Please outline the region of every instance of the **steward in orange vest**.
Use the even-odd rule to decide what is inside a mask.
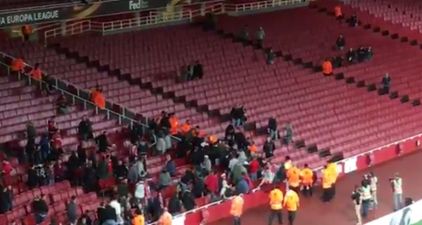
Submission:
[[[91,93],[91,100],[95,105],[101,109],[104,109],[105,107],[105,98],[102,92],[102,89],[98,87],[96,87]]]
[[[335,187],[336,181],[338,176],[337,167],[336,163],[330,162],[328,162],[327,166],[327,170],[331,179],[332,183],[331,188],[331,198],[333,198],[334,197],[336,193],[336,189]]]
[[[39,67],[39,63],[36,63],[30,74],[33,79],[40,81],[42,80],[42,72],[40,68]]]
[[[168,212],[167,208],[165,208],[163,213],[160,217],[158,221],[158,225],[172,225],[172,219],[173,219],[171,214]]]
[[[22,72],[24,71],[25,64],[23,58],[24,57],[18,58],[20,57],[13,59],[10,65],[11,69],[11,71],[15,73]]]
[[[279,224],[282,224],[282,219],[283,199],[283,194],[281,190],[275,185],[272,191],[270,192],[269,197],[269,202],[271,210],[271,212],[269,218],[269,224],[272,225],[272,223],[275,217],[279,218],[278,219]]]
[[[298,194],[294,191],[292,190],[288,190],[285,195],[284,200],[284,207],[288,212],[288,220],[290,225],[293,225],[296,215],[296,213],[299,207],[299,198]]]
[[[334,13],[335,17],[339,20],[341,20],[343,17],[342,9],[340,5],[338,5],[334,7]]]
[[[240,219],[243,212],[244,199],[239,195],[238,195],[233,198],[231,206],[230,213],[233,216],[234,220],[234,225],[241,225],[241,221]]]
[[[333,66],[330,60],[327,57],[327,60],[326,58],[322,64],[322,71],[325,76],[329,76],[333,74]]]
[[[302,183],[302,190],[305,196],[312,196],[313,192],[314,174],[312,170],[308,167],[308,164],[305,164],[304,168],[302,169],[300,174]]]
[[[28,25],[23,25],[25,26],[22,26],[21,30],[23,38],[24,38],[24,41],[28,41],[33,31],[32,26]]]
[[[295,191],[297,194],[300,190],[300,170],[294,165],[293,164],[291,168],[287,170],[286,177],[287,175],[287,180],[289,187],[289,189],[291,189]]]
[[[326,165],[322,171],[322,187],[323,191],[322,198],[323,202],[329,202],[331,199],[332,177],[331,177],[329,172],[327,168],[327,166]]]

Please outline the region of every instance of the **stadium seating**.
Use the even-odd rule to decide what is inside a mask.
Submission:
[[[34,216],[32,213],[32,209],[31,204],[34,198],[44,195],[49,208],[48,216],[57,218],[58,222],[65,223],[67,222],[66,209],[66,205],[72,196],[76,196],[78,201],[78,209],[79,213],[95,214],[95,209],[100,205],[100,200],[95,193],[84,193],[81,188],[72,188],[67,180],[51,185],[26,191],[14,196],[13,205],[14,206],[13,210],[5,214],[1,214],[4,218],[0,219],[0,225],[6,225],[15,222],[18,224],[31,225],[35,225],[35,221],[33,221]],[[23,223],[20,223],[22,219]]]
[[[0,143],[17,140],[24,137],[24,132],[28,121],[32,121],[40,134],[41,133],[47,132],[47,120],[54,117],[63,135],[63,145],[65,150],[72,150],[76,149],[78,142],[76,135],[78,123],[83,115],[92,115],[90,118],[93,123],[94,132],[98,132],[107,129],[111,131],[116,131],[120,129],[115,120],[106,120],[104,115],[93,115],[94,114],[93,110],[83,110],[76,106],[71,106],[69,114],[56,116],[57,107],[55,105],[55,100],[58,96],[44,96],[39,94],[35,87],[27,86],[24,81],[15,81],[10,78],[2,75],[0,79],[1,92],[0,123],[2,127],[0,134]]]
[[[414,122],[417,118],[411,105],[403,105],[397,101],[391,101],[386,97],[378,97],[376,93],[367,93],[366,89],[361,89],[321,76],[310,71],[280,60],[273,66],[265,66],[263,53],[243,46],[228,39],[223,39],[204,33],[197,28],[186,26],[181,27],[163,28],[148,31],[148,36],[140,32],[107,37],[88,37],[84,39],[72,39],[62,42],[65,47],[78,51],[81,56],[87,56],[113,68],[120,68],[135,77],[139,77],[167,91],[174,92],[176,96],[185,96],[187,100],[195,100],[200,105],[206,105],[211,110],[219,110],[222,115],[226,114],[234,104],[242,102],[248,110],[249,120],[256,122],[257,128],[264,127],[269,116],[275,115],[281,123],[292,120],[297,140],[302,139],[308,144],[316,144],[321,149],[330,148],[332,152],[343,152],[351,154],[395,140],[417,132]],[[355,47],[362,45],[370,45],[374,47],[377,59],[365,64],[347,67],[340,70],[346,73],[371,66],[380,62],[384,56],[392,61],[398,58],[391,53],[391,47],[399,49],[401,45],[390,42],[378,36],[360,32],[338,23],[333,19],[305,8],[236,18],[219,19],[223,30],[234,32],[247,23],[252,31],[262,24],[267,34],[266,46],[288,53],[307,62],[311,61],[317,66],[324,57],[339,54],[331,50],[338,34],[343,33],[346,37],[348,45]],[[151,74],[163,73],[197,59],[203,63],[207,75],[203,80],[180,84],[168,79],[154,80]],[[374,74],[372,70],[366,74],[350,73],[358,80],[365,80],[369,83],[379,83],[384,71]],[[381,117],[379,112],[384,112],[388,115],[403,113],[404,133],[391,130],[398,121],[393,117]],[[145,60],[132,57],[138,49],[144,49],[147,65],[163,65],[162,69],[139,65],[135,62]],[[322,163],[321,159],[311,155],[302,162]],[[275,19],[281,22],[277,25],[265,22]],[[98,48],[87,48],[91,43],[99,43]],[[401,84],[398,78],[394,82],[394,89]],[[386,73],[393,66],[387,64]],[[390,49],[383,47],[387,42]],[[165,32],[172,35],[163,36]],[[315,27],[315,21],[320,22]],[[178,45],[171,45],[177,41]]]
[[[344,2],[349,4],[353,7],[357,7],[363,11],[366,11],[376,17],[381,18],[387,21],[390,21],[395,24],[399,24],[412,30],[419,31],[417,32],[422,33],[422,23],[421,19],[422,5],[420,1],[414,0],[397,1],[391,0],[373,0],[365,1],[349,0]]]

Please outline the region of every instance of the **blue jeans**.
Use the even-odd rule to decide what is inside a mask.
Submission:
[[[257,179],[257,173],[255,172],[256,173],[251,173],[249,174],[252,181],[256,181]]]
[[[403,195],[401,194],[394,193],[393,197],[393,201],[394,211],[400,210],[403,206]]]
[[[370,200],[363,200],[362,203],[362,217],[366,218],[368,214],[369,208]]]

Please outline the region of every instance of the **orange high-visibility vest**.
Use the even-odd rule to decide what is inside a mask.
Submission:
[[[327,166],[327,170],[332,180],[332,183],[335,183],[337,179],[338,175],[337,169],[337,165],[334,163],[329,163]]]
[[[256,153],[257,151],[257,146],[255,144],[251,144],[253,145],[248,146],[248,151],[249,149],[250,153]]]
[[[287,178],[289,186],[296,187],[298,187],[300,184],[300,173],[299,169],[295,166],[292,166],[287,172]]]
[[[334,7],[334,12],[336,17],[339,17],[343,15],[342,12],[342,8],[341,7],[337,5],[337,6]]]
[[[105,99],[104,95],[96,90],[94,90],[91,95],[91,101],[94,102],[95,105],[100,108],[103,109],[105,108]]]
[[[322,67],[322,71],[324,75],[331,75],[333,71],[333,67],[331,62],[328,60],[327,60],[323,62]]]
[[[172,225],[172,215],[168,212],[164,212],[160,217],[158,221],[158,225]]]
[[[143,215],[136,215],[132,220],[132,225],[145,225],[145,219]]]
[[[209,138],[208,137],[210,143],[213,144],[217,143],[218,139],[217,136],[213,135],[210,135]]]
[[[235,217],[240,217],[242,215],[243,211],[244,200],[243,199],[241,196],[236,196],[232,201],[231,207],[230,214]]]
[[[299,206],[299,198],[298,194],[294,191],[292,190],[288,190],[290,191],[287,191],[285,196],[284,199],[284,206],[287,211],[297,211]]]
[[[184,122],[186,123],[183,123],[181,127],[181,131],[183,134],[187,134],[191,129],[191,127],[188,123]]]
[[[42,80],[42,72],[38,67],[37,69],[33,69],[31,72],[31,77],[36,80]]]
[[[24,68],[25,63],[24,62],[21,58],[17,58],[13,60],[11,64],[11,70],[14,72],[22,71]]]
[[[324,169],[323,171],[322,169],[322,188],[324,189],[328,189],[332,187],[332,179],[328,171],[326,170],[328,169]]]
[[[277,188],[276,188],[272,190],[269,195],[270,202],[269,203],[272,210],[281,210],[283,207],[283,195],[282,191]]]
[[[313,184],[313,175],[314,175],[312,170],[308,168],[305,168],[301,170],[301,174],[302,182],[304,185],[309,185]]]
[[[176,116],[172,116],[169,118],[170,128],[170,133],[174,135],[175,133],[176,135],[179,126],[179,122],[177,117]]]

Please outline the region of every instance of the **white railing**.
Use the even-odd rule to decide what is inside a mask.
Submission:
[[[296,4],[305,2],[302,0],[270,0],[266,1],[252,2],[247,3],[235,4],[224,4],[225,10],[228,12],[244,12],[248,11],[265,9],[278,7]]]
[[[153,13],[157,15],[150,15],[146,17],[141,17],[128,19],[105,22],[101,23],[101,32],[104,34],[121,30],[131,29],[136,28],[152,25],[157,25],[170,22],[175,22],[185,20],[192,21],[192,15],[190,11],[178,11],[180,12],[171,13],[164,15],[164,12]]]

